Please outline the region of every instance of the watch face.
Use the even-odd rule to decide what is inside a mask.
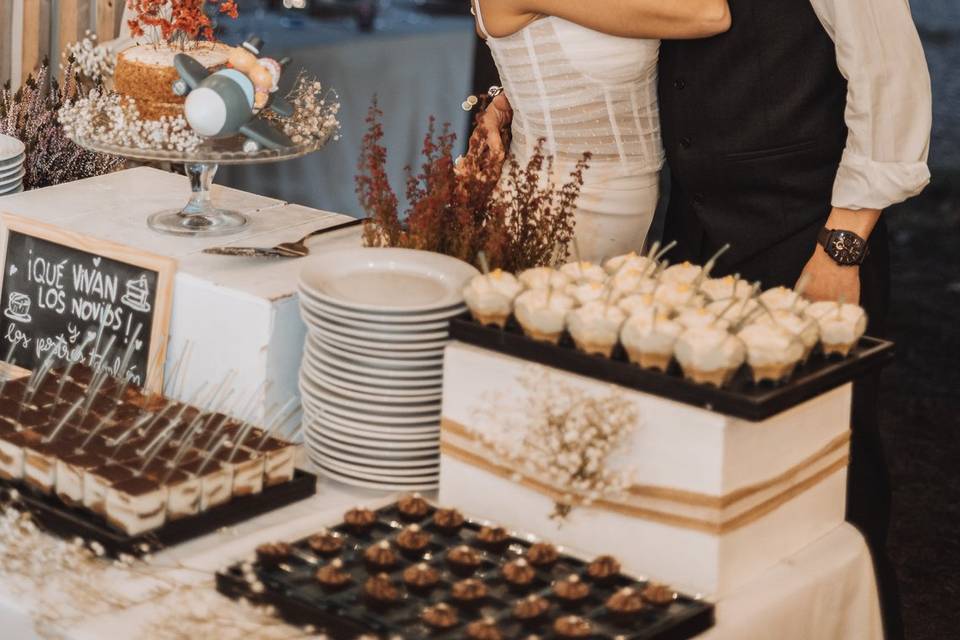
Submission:
[[[826,248],[829,255],[840,265],[858,265],[862,260],[866,246],[864,240],[854,233],[840,230],[836,230],[831,233],[828,240]]]

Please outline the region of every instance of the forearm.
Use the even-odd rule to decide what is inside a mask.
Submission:
[[[869,209],[854,210],[834,207],[831,212],[825,224],[826,228],[851,231],[865,239],[869,238],[881,215],[881,210]]]

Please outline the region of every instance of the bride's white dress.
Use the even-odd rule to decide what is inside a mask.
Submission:
[[[539,138],[545,139],[545,152],[555,158],[554,180],[562,184],[584,150],[593,154],[578,204],[575,233],[582,259],[598,260],[641,248],[657,205],[659,173],[664,157],[661,140],[657,99],[657,68],[659,41],[610,36],[553,16],[538,19],[512,35],[498,38],[489,35],[483,21],[480,0],[475,0],[476,19],[496,62],[504,88],[514,110],[511,151],[524,166]]]

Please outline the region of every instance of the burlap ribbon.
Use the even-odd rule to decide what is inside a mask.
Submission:
[[[674,526],[716,534],[727,533],[752,523],[825,480],[848,465],[850,433],[846,431],[813,454],[776,476],[722,495],[713,495],[656,486],[632,485],[623,497],[616,499],[600,499],[593,502],[592,507]],[[441,452],[469,465],[506,479],[511,479],[558,502],[569,492],[553,486],[550,482],[524,471],[518,480],[516,464],[501,459],[470,430],[457,422],[444,417],[442,421]]]

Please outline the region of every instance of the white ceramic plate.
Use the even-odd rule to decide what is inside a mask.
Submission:
[[[418,359],[408,359],[402,360],[384,357],[377,357],[349,352],[331,343],[325,342],[322,337],[309,335],[308,339],[331,355],[343,360],[351,361],[355,363],[380,369],[386,368],[395,369],[424,368],[433,368],[442,367],[443,361],[442,356],[438,358]]]
[[[4,171],[17,170],[23,166],[25,161],[25,154],[22,154],[10,160],[0,160],[0,170]]]
[[[23,142],[13,137],[4,134],[0,134],[0,162],[5,162],[15,159],[25,153],[25,146]]]
[[[334,403],[339,406],[364,412],[369,411],[377,415],[404,415],[434,413],[439,412],[441,403],[437,401],[427,403],[409,404],[403,404],[391,402],[385,403],[376,403],[369,401],[360,401],[345,397],[335,392],[313,383],[308,379],[304,379],[303,384],[304,392],[320,403],[329,402]]]
[[[387,491],[393,492],[398,490],[407,491],[428,491],[436,489],[439,483],[439,478],[431,482],[422,483],[386,482],[378,482],[359,479],[349,475],[336,472],[331,469],[324,468],[318,463],[314,463],[319,467],[322,474],[328,478],[337,482],[367,489]]]
[[[406,482],[429,482],[437,480],[439,475],[439,467],[419,469],[393,469],[338,461],[337,459],[324,455],[316,448],[312,448],[309,458],[324,469],[331,469],[336,472],[351,474],[355,476],[375,481],[385,481],[398,480]]]
[[[435,468],[439,463],[439,450],[417,457],[410,455],[405,458],[389,457],[384,457],[374,450],[368,451],[363,451],[359,454],[346,450],[332,440],[326,438],[321,434],[312,434],[311,439],[318,448],[322,448],[322,452],[332,458],[341,461],[345,464],[350,463],[390,470],[431,469]]]
[[[385,368],[360,364],[330,352],[318,345],[309,344],[307,350],[310,354],[322,363],[329,364],[354,373],[390,379],[419,380],[425,380],[425,384],[442,383],[443,366],[421,367],[412,367],[414,366]]]
[[[439,430],[439,420],[418,424],[384,424],[364,419],[357,419],[346,417],[330,412],[328,407],[323,406],[304,396],[303,401],[307,422],[316,421],[317,424],[332,424],[342,429],[360,432],[374,431],[387,434],[396,433],[399,440],[401,434],[408,434],[412,437],[421,438],[438,434]]]
[[[25,173],[25,170],[20,162],[11,166],[7,167],[0,165],[0,180],[5,180],[15,175],[20,174],[21,171]]]
[[[400,415],[383,414],[343,407],[327,400],[322,400],[311,398],[313,405],[318,407],[324,412],[340,418],[354,421],[361,424],[368,423],[384,426],[396,425],[401,426],[405,425],[424,426],[439,424],[440,418],[440,410],[433,412],[420,414]]]
[[[307,307],[312,311],[317,311],[336,318],[347,321],[357,321],[386,324],[416,324],[445,321],[462,314],[468,309],[464,303],[429,312],[410,314],[394,314],[352,310],[336,307],[318,299],[305,290],[299,289],[301,306]]]
[[[416,332],[385,332],[369,331],[348,326],[338,325],[323,321],[310,325],[311,331],[319,335],[333,334],[339,337],[348,337],[387,343],[426,342],[449,339],[449,330]]]
[[[20,171],[5,177],[0,177],[0,189],[7,189],[12,186],[20,184],[25,174],[25,169],[21,168]]]
[[[340,378],[333,374],[316,368],[316,365],[311,365],[300,373],[313,380],[335,389],[345,395],[345,390],[361,396],[359,400],[365,397],[384,397],[401,399],[412,402],[419,401],[429,401],[442,395],[442,388],[438,386],[422,388],[382,387],[363,382],[356,382]]]
[[[439,424],[424,427],[412,428],[408,426],[399,427],[393,426],[383,427],[367,425],[360,426],[347,424],[347,422],[327,413],[320,414],[317,410],[311,407],[305,407],[306,411],[304,423],[309,426],[303,431],[322,429],[333,432],[340,436],[347,436],[364,440],[368,439],[394,443],[398,446],[410,446],[414,448],[421,448],[435,444],[439,442],[440,430]]]
[[[368,402],[376,404],[413,405],[435,403],[440,402],[442,398],[442,391],[438,390],[425,395],[409,396],[380,394],[374,387],[361,391],[342,386],[341,384],[332,382],[328,379],[322,379],[307,373],[301,377],[301,381],[308,381],[313,385],[321,389],[355,401]]]
[[[23,185],[21,184],[15,188],[8,190],[4,191],[0,191],[0,195],[12,195],[17,193],[21,193],[23,190]]]
[[[340,453],[323,442],[319,441],[315,436],[309,435],[305,441],[314,458],[320,457],[324,462],[341,468],[340,470],[347,473],[358,473],[365,472],[393,477],[400,476],[427,476],[439,472],[439,456],[433,456],[422,461],[406,462],[394,460],[390,461],[391,465],[381,465],[381,460],[367,460],[360,462],[353,462],[341,457]]]
[[[309,325],[330,325],[336,327],[350,328],[361,331],[368,332],[397,333],[422,333],[434,331],[449,331],[449,321],[443,320],[439,321],[410,323],[372,322],[355,319],[349,319],[332,315],[324,311],[319,311],[317,306],[309,304],[302,304],[301,309],[305,322]]]
[[[321,335],[322,339],[328,340],[337,344],[364,348],[368,350],[393,352],[400,351],[434,351],[444,348],[449,341],[445,339],[432,341],[407,342],[403,341],[383,341],[347,336],[325,330]],[[312,333],[317,333],[315,329]]]
[[[442,382],[441,378],[425,379],[413,379],[391,378],[359,374],[330,363],[320,360],[310,350],[304,354],[303,367],[307,369],[308,375],[315,376],[319,372],[324,372],[327,376],[331,376],[338,380],[344,380],[363,385],[376,387],[384,389],[415,389],[418,395],[434,393],[442,387]]]
[[[333,441],[346,450],[351,450],[355,448],[357,453],[364,453],[369,447],[382,452],[395,452],[399,455],[405,455],[407,451],[421,452],[424,454],[439,451],[439,433],[434,436],[420,440],[398,440],[377,434],[369,435],[346,433],[330,423],[318,423],[312,428],[312,432],[319,433],[325,438]]]
[[[406,349],[410,344],[400,344],[398,349],[394,344],[387,348],[373,344],[366,346],[362,344],[344,342],[341,338],[332,334],[318,335],[314,332],[310,332],[315,338],[325,344],[332,344],[342,350],[347,352],[376,357],[401,360],[416,359],[434,359],[442,357],[446,341],[441,346],[421,349]]]
[[[404,459],[413,459],[430,456],[439,456],[440,451],[438,441],[434,439],[432,446],[420,447],[408,447],[398,448],[392,443],[376,440],[354,438],[355,442],[346,442],[340,434],[325,428],[311,430],[311,437],[315,437],[353,455],[368,456],[375,458]],[[357,441],[363,443],[357,445]]]
[[[451,257],[431,252],[392,248],[360,248],[327,252],[308,260],[300,274],[301,287],[315,297],[336,306],[351,310],[371,311],[377,313],[406,313],[431,312],[462,303],[462,291],[467,282],[479,272],[471,265]]]

